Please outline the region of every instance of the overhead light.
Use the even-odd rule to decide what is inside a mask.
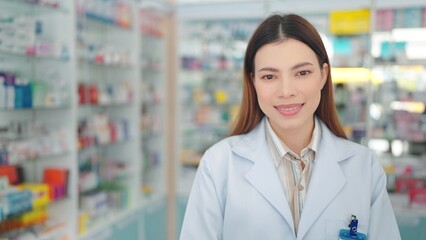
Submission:
[[[389,151],[390,147],[389,141],[385,139],[370,139],[368,142],[368,146],[369,148],[378,152],[382,152],[383,153]]]
[[[426,43],[424,42],[408,42],[406,46],[406,53],[407,59],[413,60],[417,60],[426,59]]]
[[[392,40],[396,42],[414,42],[412,41],[419,42],[425,42],[426,40],[426,28],[396,28],[392,30]]]
[[[392,140],[391,147],[391,149],[392,155],[397,157],[401,156],[406,148],[406,147],[403,141],[399,140]]]
[[[380,119],[382,115],[383,109],[381,105],[374,103],[372,103],[369,108],[369,113],[371,117],[372,118],[377,121],[380,120]]]

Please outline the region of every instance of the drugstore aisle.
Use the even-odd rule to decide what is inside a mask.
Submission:
[[[165,121],[168,117],[166,103],[171,100],[166,95],[168,27],[168,15],[173,7],[166,1],[86,0],[0,0],[0,220],[0,239],[167,239],[167,202],[166,159],[168,132]]]

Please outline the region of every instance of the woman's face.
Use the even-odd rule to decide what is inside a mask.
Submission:
[[[327,78],[328,66],[325,62],[321,69],[314,52],[305,44],[297,40],[290,38],[281,42],[268,44],[261,47],[257,52],[255,56],[254,63],[255,68],[253,74],[254,84],[257,94],[259,105],[264,114],[267,116],[272,127],[280,136],[283,133],[298,133],[312,131],[313,127],[313,115],[319,104],[321,96],[321,90],[325,83]]]

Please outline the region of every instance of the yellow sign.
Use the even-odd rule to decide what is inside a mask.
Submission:
[[[341,83],[358,83],[362,84],[367,83],[370,81],[374,84],[379,84],[383,82],[383,81],[382,77],[376,74],[369,69],[367,68],[332,68],[331,71],[332,81],[334,84]]]
[[[332,68],[331,70],[331,74],[333,82],[334,83],[367,83],[370,81],[371,73],[369,69],[365,68]]]
[[[331,12],[329,16],[330,32],[336,35],[349,35],[369,33],[370,29],[370,9],[362,9],[364,10],[342,11],[335,11]]]

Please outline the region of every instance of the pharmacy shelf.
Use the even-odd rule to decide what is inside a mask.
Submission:
[[[50,5],[33,4],[26,1],[12,1],[0,0],[0,8],[2,29],[7,30],[7,34],[2,34],[0,52],[0,70],[8,80],[6,86],[3,78],[0,84],[1,91],[0,108],[0,141],[2,146],[15,146],[7,152],[8,157],[13,157],[14,164],[18,164],[23,169],[25,181],[30,186],[41,186],[44,180],[43,176],[45,168],[65,169],[68,173],[66,191],[63,196],[56,195],[60,200],[51,199],[46,209],[48,220],[43,220],[43,215],[38,215],[43,224],[26,233],[23,229],[14,232],[18,238],[37,237],[41,239],[51,237],[58,239],[65,237],[75,240],[76,234],[77,204],[76,177],[77,171],[76,164],[75,139],[76,117],[75,107],[72,100],[76,97],[74,92],[75,76],[73,13],[73,2],[58,0],[55,5],[52,0]],[[50,141],[61,142],[66,145],[46,144]],[[32,98],[22,99],[23,94],[31,94]],[[7,232],[2,231],[1,238],[7,235],[13,231]],[[26,92],[22,92],[24,87]],[[16,136],[11,138],[6,136]],[[28,83],[32,84],[30,88]]]
[[[125,221],[132,216],[140,207],[139,192],[141,175],[139,157],[141,153],[139,148],[140,142],[139,121],[139,103],[140,93],[134,89],[139,89],[139,61],[137,53],[139,48],[136,17],[137,9],[136,3],[127,1],[120,1],[120,6],[116,2],[110,4],[100,1],[95,3],[107,8],[120,7],[122,15],[115,19],[113,15],[107,15],[107,11],[102,13],[93,11],[82,1],[76,8],[77,43],[78,53],[77,67],[79,88],[86,86],[89,95],[79,99],[87,99],[77,106],[77,114],[80,122],[86,121],[88,125],[87,132],[93,131],[97,134],[86,136],[90,138],[100,138],[94,141],[106,143],[90,145],[85,148],[80,149],[78,155],[80,164],[84,163],[87,169],[80,169],[80,176],[86,179],[81,181],[79,186],[86,190],[79,193],[79,200],[86,203],[79,204],[79,239],[107,239],[115,234],[111,227]],[[90,204],[96,204],[97,198],[106,196],[115,197],[118,204],[98,203],[104,207],[91,208]],[[116,131],[116,138],[124,135],[124,139],[111,142],[109,134]],[[100,183],[95,184],[88,180],[88,176],[96,177]],[[107,171],[119,171],[119,176],[110,176]],[[116,22],[126,18],[126,22]],[[110,127],[113,121],[116,127]],[[92,163],[92,158],[99,159]],[[112,101],[105,104],[101,101]],[[90,184],[85,186],[80,184]]]
[[[260,19],[273,12],[292,12],[302,14],[311,14],[329,12],[335,10],[359,9],[364,8],[370,8],[371,0],[351,1],[344,1],[334,0],[330,1],[326,4],[320,1],[314,0],[310,0],[302,2],[294,1],[291,2],[274,0],[266,2],[254,1],[246,1],[232,2],[234,1],[220,2],[200,3],[194,4],[179,4],[177,9],[178,19],[185,20],[198,20],[249,19]],[[234,10],[238,8],[238,12]]]
[[[140,69],[141,73],[140,84],[142,95],[140,101],[140,113],[141,117],[140,128],[141,132],[142,164],[142,170],[143,174],[142,183],[142,196],[147,203],[143,204],[153,203],[148,200],[155,196],[166,196],[166,145],[167,133],[165,130],[166,120],[168,116],[166,110],[167,97],[166,94],[166,46],[165,29],[161,27],[165,24],[166,11],[163,4],[159,4],[152,1],[141,1],[140,8],[138,14],[138,27],[140,38],[141,50],[139,54],[140,58]]]
[[[10,113],[19,112],[27,112],[38,111],[36,112],[45,111],[58,111],[58,112],[62,111],[66,111],[71,109],[71,106],[69,105],[66,105],[62,106],[57,106],[47,107],[49,106],[43,107],[36,107],[20,108],[16,109],[0,108],[0,112],[6,112]]]
[[[90,230],[79,236],[79,239],[83,240],[96,239],[106,239],[110,238],[113,234],[112,230],[113,226],[130,220],[135,217],[136,213],[142,208],[139,207],[135,207],[119,212],[112,212],[106,216],[99,222],[93,227]]]
[[[60,1],[56,2],[59,4],[54,4],[52,0],[52,4],[48,4],[32,3],[28,1],[22,0],[1,0],[0,2],[0,6],[4,7],[4,8],[9,10],[9,12],[13,12],[15,14],[27,14],[31,15],[40,14],[63,13],[68,14],[69,12],[69,8],[60,4]]]
[[[399,8],[416,7],[425,5],[423,0],[409,0],[405,1],[391,0],[376,0],[346,1],[332,0],[327,2],[327,4],[317,0],[309,0],[301,2],[297,1],[291,1],[271,0],[266,2],[249,0],[229,1],[213,1],[196,1],[180,3],[177,7],[177,17],[181,20],[196,20],[251,19],[255,18],[260,19],[274,12],[289,12],[301,14],[311,14],[326,13],[331,11],[335,11],[359,9],[368,9],[373,7],[379,9]],[[240,11],[235,11],[236,8]]]
[[[48,128],[58,127],[65,128],[68,150],[50,155],[39,155],[19,160],[28,173],[27,179],[36,182],[40,182],[43,169],[47,167],[60,167],[69,169],[68,187],[66,199],[51,204],[48,208],[50,218],[59,220],[58,224],[52,227],[53,231],[39,236],[58,240],[64,236],[68,239],[117,239],[121,237],[128,239],[143,239],[143,219],[137,216],[144,206],[155,204],[150,199],[158,193],[152,194],[141,202],[141,190],[144,183],[142,168],[142,133],[140,128],[141,118],[140,112],[143,102],[158,107],[158,113],[164,112],[164,102],[157,99],[141,101],[146,92],[139,92],[142,76],[149,78],[155,77],[155,89],[161,92],[165,87],[164,82],[159,84],[165,77],[165,64],[154,70],[153,65],[142,68],[140,52],[142,36],[139,31],[138,12],[140,7],[137,1],[118,1],[121,13],[127,14],[125,18],[116,19],[117,23],[87,10],[89,1],[78,1],[58,0],[58,5],[49,5],[31,4],[25,1],[0,0],[1,12],[9,18],[21,16],[30,16],[34,19],[28,32],[38,31],[37,39],[65,46],[61,51],[55,51],[60,55],[49,55],[23,51],[19,52],[8,46],[0,46],[0,71],[16,72],[19,77],[38,80],[46,73],[43,82],[54,82],[58,77],[67,88],[51,88],[53,94],[68,96],[66,104],[53,105],[49,102],[44,106],[17,108],[2,105],[4,101],[0,101],[0,144],[7,140],[2,136],[3,127],[12,128],[17,121],[23,120],[42,124]],[[86,194],[78,190],[82,181],[79,174],[80,168],[91,154],[99,154],[103,159],[97,166],[112,164],[116,167],[126,166],[125,176],[105,177],[105,181],[115,180],[123,186],[126,206],[109,212],[99,221],[92,225],[81,226],[89,219],[82,218],[81,197]],[[76,141],[79,136],[77,132],[81,121],[92,121],[94,116],[101,114],[127,131],[128,137],[122,141],[109,142],[80,149]],[[98,87],[99,93],[110,94],[98,104],[89,103],[79,104],[79,85],[86,84]],[[158,150],[162,154],[165,148],[163,144],[163,131],[158,131],[153,139],[163,147]],[[152,59],[159,58],[161,64],[166,54],[152,51],[149,64],[153,64]],[[165,185],[165,172],[161,170],[155,181]],[[151,40],[155,43],[157,49],[166,44],[164,39]],[[126,92],[114,91],[117,84],[126,88]],[[158,192],[164,199],[166,186],[162,186]],[[36,28],[39,21],[44,23],[42,30]],[[96,4],[109,4],[104,1],[91,1]],[[116,93],[130,95],[125,97]],[[160,167],[164,168],[164,159]],[[29,140],[23,136],[22,141]]]
[[[69,59],[65,57],[61,58],[53,56],[38,56],[35,54],[29,54],[16,52],[9,50],[10,51],[4,50],[0,50],[0,59],[8,58],[17,58],[22,60],[33,61],[58,61],[65,62],[69,61]]]

